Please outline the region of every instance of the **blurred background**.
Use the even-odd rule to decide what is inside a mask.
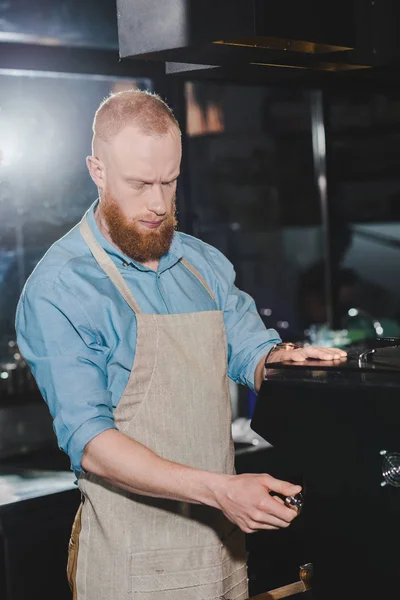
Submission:
[[[115,1],[39,0],[33,5],[26,0],[0,1],[0,392],[4,398],[28,389],[34,392],[36,387],[16,347],[14,325],[16,304],[27,277],[52,243],[73,226],[97,196],[84,161],[90,151],[92,118],[98,105],[110,92],[132,88],[156,91],[172,106],[183,130],[184,159],[178,192],[179,228],[219,248],[234,263],[238,286],[253,296],[265,325],[276,329],[284,341],[349,347],[382,337],[400,336],[400,278],[396,276],[400,247],[400,96],[394,84],[355,85],[350,79],[340,85],[311,85],[278,77],[243,83],[240,77],[219,81],[197,78],[195,70],[182,77],[167,76],[164,63],[119,58],[117,11]],[[234,417],[249,418],[254,404],[255,395],[232,384]],[[11,451],[9,443],[2,445],[5,453]]]
[[[344,345],[362,337],[399,334],[400,278],[396,276],[400,245],[400,175],[399,170],[400,96],[395,90],[353,89],[329,89],[321,91],[290,85],[241,85],[237,83],[197,81],[167,77],[157,65],[135,61],[118,62],[116,8],[113,0],[97,3],[74,0],[39,0],[33,5],[25,0],[0,1],[0,355],[6,358],[14,338],[15,306],[25,280],[53,241],[70,230],[97,195],[86,169],[85,158],[90,151],[91,123],[96,107],[110,92],[133,87],[158,91],[174,108],[184,130],[185,160],[178,201],[180,228],[220,248],[235,265],[238,285],[253,296],[267,326],[276,328],[284,340],[331,341],[323,326],[342,332],[338,340]],[[330,219],[323,219],[318,182],[320,174],[312,133],[315,126],[324,128],[326,158],[325,172]],[[326,297],[326,246],[329,242],[330,296]]]

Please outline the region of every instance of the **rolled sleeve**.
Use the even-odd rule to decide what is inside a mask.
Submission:
[[[273,346],[281,341],[279,334],[273,329],[266,328],[258,312],[253,297],[235,287],[235,279],[236,275],[233,266],[225,256],[214,248],[210,247],[210,252],[217,276],[218,282],[217,286],[218,298],[224,314],[224,321],[226,330],[228,349],[228,375],[235,382],[248,386],[251,390],[255,391],[255,371],[259,362],[269,351]]]
[[[75,472],[82,471],[81,460],[86,445],[93,438],[107,429],[116,429],[113,417],[111,394],[107,389],[106,366],[108,350],[101,342],[101,338],[82,308],[82,303],[66,288],[52,282],[37,281],[25,287],[17,308],[16,320],[17,342],[21,353],[31,369],[40,391],[50,410],[59,447],[69,455],[72,467]]]
[[[113,418],[100,415],[83,423],[74,433],[70,438],[67,450],[66,451],[70,457],[71,461],[71,468],[77,473],[82,472],[82,467],[81,466],[83,453],[86,446],[92,439],[101,433],[109,429],[116,429]]]

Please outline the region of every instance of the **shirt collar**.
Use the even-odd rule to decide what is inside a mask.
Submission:
[[[86,214],[88,224],[97,241],[100,245],[107,253],[118,267],[130,265],[135,268],[142,271],[149,271],[150,269],[142,264],[133,260],[122,252],[105,238],[98,227],[94,214],[99,202],[97,199],[89,209]],[[179,233],[175,232],[173,238],[169,251],[161,257],[157,272],[160,273],[167,270],[177,263],[183,257],[183,245]]]

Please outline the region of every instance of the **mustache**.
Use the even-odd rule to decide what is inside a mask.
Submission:
[[[128,221],[133,223],[141,221],[150,222],[156,222],[165,221],[168,217],[169,216],[159,217],[154,217],[154,215],[144,215],[142,216],[136,217],[130,221]]]

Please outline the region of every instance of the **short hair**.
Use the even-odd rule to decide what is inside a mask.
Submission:
[[[113,93],[102,102],[96,112],[93,123],[93,133],[106,143],[128,125],[135,125],[143,134],[160,136],[167,133],[172,126],[176,126],[180,133],[180,128],[171,108],[164,102],[160,96],[155,93],[134,89]]]

